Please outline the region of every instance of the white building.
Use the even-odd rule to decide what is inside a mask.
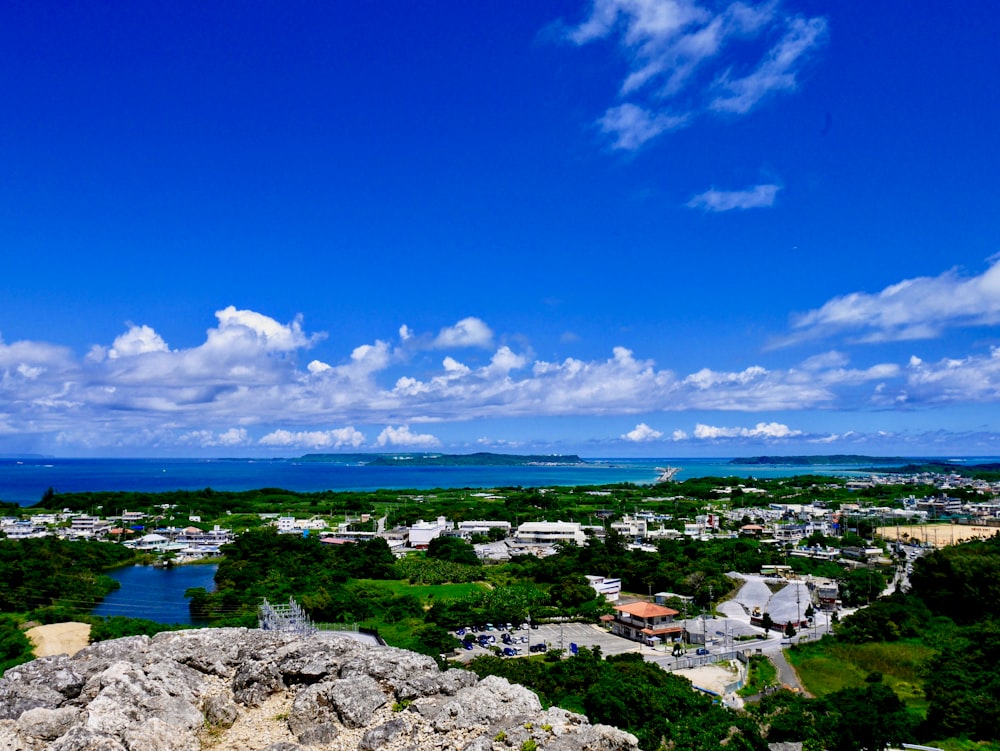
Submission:
[[[503,531],[505,537],[510,535],[511,527],[511,522],[495,520],[466,520],[458,523],[457,530],[458,534],[464,539],[469,539],[476,535],[488,535],[491,530],[498,529]]]
[[[439,516],[435,522],[427,522],[419,520],[409,528],[409,546],[414,549],[426,549],[431,541],[452,528],[452,526],[444,516]]]
[[[648,523],[646,518],[632,517],[626,514],[620,521],[614,522],[610,525],[613,530],[624,536],[633,538],[646,536],[648,529]]]
[[[614,602],[618,601],[621,590],[621,578],[612,578],[590,575],[585,576],[589,585],[602,595],[610,602]]]
[[[518,543],[529,545],[548,545],[560,542],[570,542],[580,545],[584,545],[586,540],[585,534],[580,524],[571,522],[543,522],[527,522],[520,525],[517,530],[516,539]]]

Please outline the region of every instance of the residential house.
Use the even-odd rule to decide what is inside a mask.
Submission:
[[[679,611],[663,606],[645,602],[635,602],[614,607],[616,613],[611,624],[612,632],[627,639],[652,644],[659,640],[681,638],[684,628],[673,620]]]

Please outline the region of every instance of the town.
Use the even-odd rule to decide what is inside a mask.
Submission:
[[[334,631],[410,649],[483,674],[498,674],[542,689],[546,667],[605,657],[611,671],[622,660],[635,660],[680,679],[731,712],[745,712],[781,688],[810,696],[811,674],[801,663],[843,643],[918,637],[927,615],[910,590],[927,588],[936,554],[962,549],[962,540],[993,542],[1000,527],[1000,486],[959,476],[920,473],[843,478],[808,475],[767,480],[708,478],[652,485],[302,493],[270,489],[249,492],[191,491],[160,493],[46,494],[41,502],[0,520],[7,545],[22,545],[47,559],[69,554],[51,545],[73,545],[71,556],[92,558],[89,570],[139,562],[167,568],[198,562],[216,564],[215,588],[188,590],[191,614],[201,625],[294,629],[296,633]],[[26,612],[27,623],[89,620],[92,640],[176,627],[127,618],[93,619],[81,604],[98,601],[112,583],[106,576],[73,578],[76,588],[106,582],[105,589],[66,594],[65,575],[49,584],[22,562],[10,580],[23,582],[5,596],[7,612]],[[897,695],[922,707],[931,684],[910,696],[903,682],[892,684]],[[976,596],[964,607],[971,612],[992,605]],[[41,591],[51,591],[50,604],[32,608]],[[951,595],[947,605],[957,618],[963,605]]]

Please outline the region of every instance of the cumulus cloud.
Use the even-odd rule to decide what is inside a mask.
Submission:
[[[1000,400],[1000,347],[992,347],[988,355],[969,356],[964,358],[944,358],[934,362],[927,362],[916,356],[912,356],[905,370],[905,384],[898,392],[882,389],[876,400],[883,404],[900,404],[919,405],[961,403],[994,403]]]
[[[331,448],[336,449],[346,447],[357,448],[363,446],[365,442],[365,438],[363,434],[352,426],[337,429],[305,431],[292,431],[281,429],[271,432],[259,439],[259,445],[278,447]]]
[[[108,353],[108,357],[114,359],[139,355],[151,352],[165,352],[169,349],[165,341],[148,325],[136,326],[131,324],[129,330],[116,338]]]
[[[763,208],[772,206],[780,187],[774,184],[761,184],[741,191],[726,191],[711,189],[695,196],[686,205],[690,208],[694,208],[716,213],[740,209]]]
[[[220,325],[216,329],[210,330],[207,345],[225,349],[237,341],[244,341],[251,339],[266,351],[285,352],[308,347],[324,335],[306,337],[301,328],[301,316],[288,324],[281,324],[274,319],[254,311],[237,309],[232,305],[215,313]]]
[[[701,440],[710,440],[740,438],[751,438],[778,439],[794,437],[803,435],[802,431],[790,429],[787,425],[774,422],[767,423],[759,422],[753,428],[737,427],[721,427],[697,424],[694,431],[694,437]]]
[[[221,432],[217,432],[210,430],[201,430],[191,431],[181,436],[180,442],[205,448],[218,447],[232,447],[249,445],[251,441],[247,430],[243,428],[231,428]]]
[[[399,447],[432,448],[440,445],[440,441],[434,435],[413,433],[407,425],[396,427],[388,426],[381,432],[376,440],[376,445],[380,447]]]
[[[622,102],[609,108],[597,125],[613,138],[613,148],[635,150],[662,133],[688,124],[694,116],[707,112],[746,113],[771,93],[795,89],[798,69],[822,43],[827,27],[824,18],[804,18],[785,12],[775,0],[757,3],[735,2],[725,5],[711,5],[693,0],[593,0],[589,14],[580,24],[564,29],[565,38],[578,46],[614,37],[629,67],[618,91]],[[726,65],[736,47],[752,50],[757,61],[744,69]]]
[[[614,347],[607,358],[538,359],[507,345],[497,346],[487,363],[467,363],[458,357],[469,337],[455,337],[455,352],[444,353],[438,362],[407,360],[383,340],[357,346],[342,361],[298,360],[321,337],[256,313],[224,316],[226,323],[208,331],[204,344],[170,350],[152,328],[131,326],[110,344],[80,359],[66,348],[38,342],[0,343],[0,435],[23,435],[92,451],[102,446],[294,447],[335,448],[365,446],[364,433],[351,426],[390,425],[377,439],[379,446],[437,446],[437,437],[412,433],[408,427],[420,423],[573,416],[634,416],[660,412],[706,411],[760,413],[826,408],[854,409],[1000,401],[1000,354],[981,355],[935,360],[914,357],[909,363],[877,362],[854,367],[842,351],[829,351],[809,357],[794,367],[770,368],[756,363],[729,370],[706,367],[680,374],[624,347]],[[766,421],[755,428],[699,428],[694,438],[729,435],[746,438],[781,437]],[[641,422],[622,438],[629,441],[665,439],[661,432]],[[669,440],[688,440],[686,431],[673,431]]]
[[[658,440],[663,437],[663,433],[650,427],[645,423],[638,423],[634,429],[622,435],[621,438],[627,441],[638,443],[654,441]]]
[[[493,338],[493,332],[483,321],[475,317],[468,317],[461,320],[453,326],[442,329],[434,341],[434,346],[438,348],[471,347],[487,348],[491,346]]]
[[[946,329],[954,327],[994,325],[1000,322],[1000,257],[993,259],[989,268],[978,276],[964,276],[954,268],[934,277],[917,277],[896,283],[875,294],[857,292],[831,299],[819,308],[794,316],[790,334],[775,342],[773,346],[784,346],[836,334],[849,334],[854,341],[870,343],[938,338]]]

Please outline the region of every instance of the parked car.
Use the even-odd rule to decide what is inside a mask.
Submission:
[[[709,650],[704,647],[700,647],[696,649],[696,655],[707,655],[709,654]]]

